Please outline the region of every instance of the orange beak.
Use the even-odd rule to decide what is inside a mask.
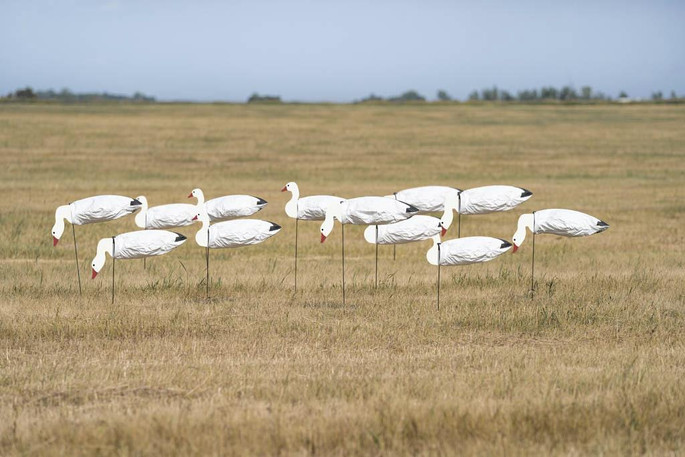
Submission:
[[[443,227],[441,227],[441,236],[443,236],[444,237],[447,232],[447,230]]]
[[[93,279],[97,276],[98,272],[96,272],[93,268],[92,272],[92,276],[91,279]]]
[[[516,253],[518,249],[518,246],[514,244],[513,245],[513,249],[512,253]]]
[[[53,236],[53,247],[57,245],[59,241],[59,239]]]
[[[287,190],[286,186],[284,186],[281,190],[281,192],[286,192]]]
[[[197,215],[193,217],[192,220],[192,221],[196,221],[198,220],[198,216]]]
[[[324,243],[327,237],[323,234],[321,234],[321,243]]]
[[[188,198],[192,198],[193,197],[192,192],[188,195],[187,199]]]

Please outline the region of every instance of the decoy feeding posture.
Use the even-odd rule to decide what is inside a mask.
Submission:
[[[129,197],[113,195],[102,195],[85,198],[66,205],[59,206],[56,210],[55,215],[55,223],[52,228],[53,246],[57,245],[63,233],[65,227],[64,220],[68,221],[72,225],[79,291],[81,294],[81,287],[80,272],[78,262],[78,252],[74,226],[109,221],[123,217],[132,213],[141,207],[141,202],[135,199]]]
[[[281,192],[289,191],[292,195],[291,199],[286,203],[285,208],[286,215],[296,220],[295,241],[295,247],[294,290],[297,291],[297,271],[298,249],[298,220],[317,221],[325,219],[326,208],[332,204],[346,200],[337,196],[325,195],[317,195],[304,197],[300,198],[299,186],[294,182],[288,182],[281,190]]]
[[[437,290],[437,306],[439,310],[440,296],[440,266],[464,265],[487,262],[505,253],[512,245],[508,241],[496,238],[479,236],[469,237],[454,239],[442,242],[438,234],[433,237],[433,245],[427,252],[426,257],[430,265],[438,265]]]
[[[423,186],[402,190],[394,193],[387,197],[399,200],[415,207],[422,213],[439,212],[444,211],[444,207],[446,200],[450,197],[456,198],[462,190],[445,186]]]
[[[456,210],[458,203],[458,193],[453,193],[447,197],[446,201],[442,205],[444,209],[444,213],[440,219],[431,216],[423,215],[416,215],[406,220],[391,224],[383,225],[375,225],[367,227],[364,233],[364,238],[368,243],[376,245],[376,283],[377,285],[378,255],[378,245],[393,245],[402,244],[429,239],[436,235],[440,235],[444,236],[451,225],[453,221],[453,211]]]
[[[469,215],[486,214],[494,212],[508,211],[528,200],[533,195],[531,191],[518,187],[503,185],[491,185],[464,190],[459,193],[459,204],[457,209],[458,215],[458,237],[460,237],[460,227],[461,215]]]
[[[164,229],[191,225],[194,223],[193,219],[198,211],[197,205],[179,203],[162,205],[152,207],[148,207],[148,202],[145,196],[140,196],[135,199],[141,202],[141,211],[135,215],[135,222],[138,227],[144,229]]]
[[[205,198],[201,189],[195,188],[188,196],[188,198],[197,198],[197,206],[204,206],[211,222],[219,221],[236,218],[250,216],[261,210],[267,205],[267,201],[261,198],[248,195],[232,195],[215,198],[205,202]]]
[[[578,211],[565,209],[544,209],[528,214],[524,214],[519,217],[517,229],[512,240],[514,245],[513,252],[515,253],[522,244],[526,236],[526,229],[530,230],[533,235],[531,263],[531,297],[534,292],[534,268],[535,234],[550,234],[567,237],[579,237],[588,236],[605,231],[610,227],[607,223],[593,216]]]
[[[368,196],[355,198],[332,204],[326,209],[325,219],[320,228],[322,244],[330,234],[334,226],[334,218],[342,224],[342,280],[343,306],[345,303],[345,253],[344,228],[345,224],[360,225],[383,225],[402,221],[416,215],[418,209],[406,203],[393,199],[385,197]]]
[[[196,234],[195,239],[199,246],[206,248],[206,289],[207,297],[209,297],[209,249],[228,248],[233,248],[261,243],[276,234],[281,230],[280,226],[272,222],[254,219],[241,219],[222,222],[212,225],[206,211],[201,211],[195,215],[194,220],[201,220],[202,226]]]
[[[112,273],[112,303],[114,303],[114,267],[116,259],[137,259],[162,255],[167,253],[183,244],[186,240],[185,236],[177,233],[164,230],[143,230],[139,231],[124,233],[110,238],[104,238],[99,241],[96,254],[92,262],[92,279],[94,279],[101,270],[105,263],[106,259],[105,254],[109,254],[113,258]]]

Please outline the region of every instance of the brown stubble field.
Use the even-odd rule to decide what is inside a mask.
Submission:
[[[682,454],[685,443],[685,164],[685,106],[502,106],[428,105],[424,106],[62,105],[0,104],[0,455],[381,455]],[[441,310],[435,309],[435,270],[424,259],[431,242],[399,246],[395,262],[390,247],[380,247],[380,289],[373,289],[373,246],[363,242],[363,227],[346,227],[348,304],[341,306],[339,225],[324,245],[319,244],[318,223],[300,223],[299,293],[292,294],[294,224],[282,210],[289,195],[278,192],[287,181],[297,181],[303,194],[332,193],[345,197],[379,195],[415,185],[441,184],[464,188],[489,184],[513,184],[533,190],[534,198],[513,212],[462,218],[462,235],[485,235],[511,239],[519,213],[555,207],[583,210],[610,223],[610,231],[584,239],[536,238],[537,297],[528,298],[531,244],[484,265],[442,269]],[[255,194],[270,202],[257,217],[283,225],[281,233],[260,246],[212,252],[212,300],[204,300],[204,251],[193,242],[197,225],[180,229],[189,242],[167,256],[141,261],[117,261],[117,304],[110,305],[111,258],[97,279],[91,281],[89,267],[98,238],[136,229],[132,216],[105,224],[76,227],[85,293],[78,296],[70,225],[56,249],[49,234],[56,206],[93,194],[146,195],[151,205],[184,201],[193,187],[202,187],[208,198],[231,193]],[[457,237],[454,225],[446,238]]]

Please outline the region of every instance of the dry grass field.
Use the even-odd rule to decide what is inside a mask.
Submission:
[[[0,104],[0,455],[384,455],[678,455],[685,449],[685,106],[378,106],[98,105],[80,106]],[[289,195],[278,192],[287,181],[297,181],[303,194],[334,193],[342,196],[383,195],[402,188],[435,183],[465,188],[489,184],[513,184],[533,190],[533,198],[513,212],[463,218],[462,235],[485,235],[511,239],[519,213],[551,207],[579,209],[609,222],[610,231],[580,240],[541,235],[536,242],[537,297],[528,298],[531,244],[484,265],[444,268],[439,312],[435,305],[436,270],[424,260],[431,242],[399,246],[395,262],[390,247],[380,247],[380,288],[373,289],[373,246],[363,242],[363,227],[346,228],[348,305],[341,306],[339,225],[325,244],[319,244],[318,223],[300,223],[299,293],[292,294],[294,224],[282,210]],[[78,296],[70,225],[56,249],[50,241],[55,207],[95,194],[146,195],[151,205],[184,201],[193,187],[202,187],[208,197],[244,192],[265,198],[270,204],[256,216],[283,225],[281,233],[259,246],[212,252],[212,299],[204,300],[204,251],[193,242],[198,225],[180,229],[190,241],[169,255],[142,261],[116,261],[117,302],[110,305],[111,259],[94,281],[88,269],[99,238],[136,229],[132,216],[104,224],[76,227],[84,288]],[[454,225],[446,238],[457,237]]]

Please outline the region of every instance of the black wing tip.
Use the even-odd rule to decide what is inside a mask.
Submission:
[[[597,224],[597,226],[607,228],[611,227],[606,222],[599,220]]]
[[[282,227],[276,223],[270,222],[271,224],[269,231],[273,231],[280,230]]]
[[[175,232],[172,233],[175,233],[177,235],[175,239],[175,242],[178,242],[186,240],[187,238],[186,236]]]
[[[521,188],[523,192],[522,191],[521,198],[528,197],[532,196],[533,194],[531,191],[524,188]]]
[[[419,212],[418,208],[415,207],[411,205],[408,205],[408,208],[406,210],[407,213],[412,213]]]
[[[512,245],[513,244],[505,240],[501,240],[502,242],[501,246],[500,247],[501,249],[505,249],[511,247]]]
[[[265,200],[261,198],[257,197],[254,198],[257,198],[257,205],[261,206],[266,205],[267,205],[268,202]]]
[[[143,203],[136,199],[134,199],[130,202],[130,206],[134,206],[143,205],[141,204]]]

